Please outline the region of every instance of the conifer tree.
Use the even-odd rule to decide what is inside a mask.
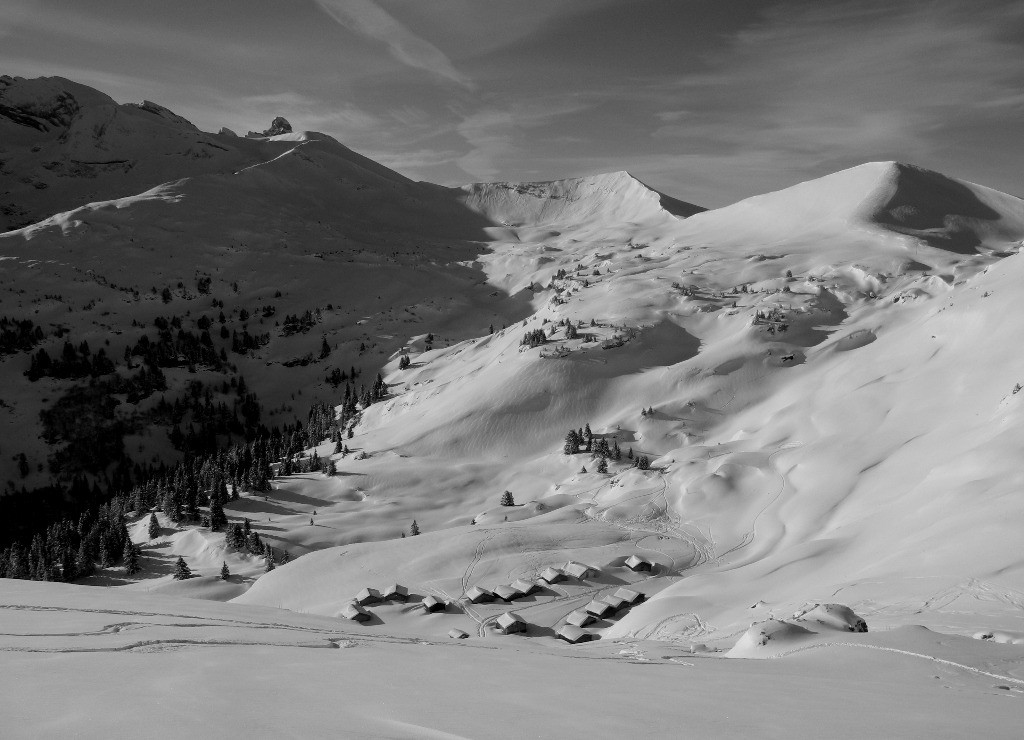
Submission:
[[[409,532],[411,536],[416,536],[420,534],[420,529],[415,519],[414,519],[410,527]]]
[[[228,520],[219,497],[212,500],[210,506],[210,527],[211,531],[216,532],[222,531],[228,525]]]
[[[262,461],[260,461],[258,465],[258,470],[255,477],[254,490],[262,492],[266,492],[271,490],[270,479],[272,472],[268,464]]]
[[[65,582],[73,582],[78,576],[76,565],[75,553],[69,545],[63,551],[61,561],[61,579]]]
[[[267,545],[264,552],[265,562],[265,572],[269,572],[275,569],[274,555],[273,550],[269,545]]]
[[[49,579],[51,569],[48,555],[42,535],[36,532],[31,543],[29,557],[29,566],[30,578],[33,580],[45,581]]]
[[[242,525],[236,522],[226,536],[227,544],[234,549],[239,550],[244,549],[246,545],[246,536],[242,527]]]
[[[75,569],[79,577],[84,577],[90,575],[94,572],[94,563],[89,548],[87,540],[83,538],[80,544],[76,558]]]
[[[569,430],[565,438],[565,441],[563,447],[563,453],[568,456],[578,453],[580,441],[575,430]]]
[[[111,551],[113,545],[112,540],[108,531],[104,531],[100,534],[99,541],[100,567],[105,568],[111,566],[114,562]]]
[[[128,575],[133,575],[137,573],[141,570],[141,566],[139,562],[139,556],[137,548],[130,539],[125,544],[122,559],[125,565],[125,570]]]
[[[30,575],[28,565],[28,560],[23,548],[19,543],[15,542],[11,547],[9,551],[6,577],[20,579],[29,579]]]
[[[608,466],[605,458],[600,456],[597,468],[597,472],[603,474],[608,473]]]
[[[190,569],[184,560],[180,555],[175,565],[175,571],[173,576],[175,580],[185,580],[191,578],[192,574]]]
[[[506,490],[502,495],[500,501],[500,506],[515,506],[513,495],[511,492]]]
[[[220,571],[220,576],[221,580],[227,581],[230,576],[230,572],[228,567],[226,561],[222,561],[222,567]]]

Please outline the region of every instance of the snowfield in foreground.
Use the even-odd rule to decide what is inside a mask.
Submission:
[[[242,606],[70,586],[7,581],[0,584],[4,630],[0,640],[6,663],[0,683],[5,737],[77,736],[86,737],[250,736],[415,738],[680,736],[785,738],[794,736],[963,738],[1017,736],[1024,679],[1008,675],[1024,656],[1024,647],[992,644],[911,627],[883,633],[833,633],[798,642],[803,651],[775,661],[723,660],[659,641],[612,640],[571,647],[513,634],[499,650],[492,640],[423,639],[355,628],[332,619],[261,607]]]

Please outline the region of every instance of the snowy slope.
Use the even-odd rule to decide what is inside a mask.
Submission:
[[[431,532],[495,510],[498,490],[514,490],[517,502],[546,501],[586,517],[564,522],[567,534],[598,520],[619,527],[629,541],[659,562],[657,538],[682,548],[651,587],[658,595],[608,627],[607,635],[716,640],[728,645],[753,617],[840,595],[877,624],[899,625],[909,612],[925,611],[925,623],[970,634],[994,620],[1019,630],[1018,606],[1024,587],[1015,541],[1024,511],[1012,492],[1018,484],[1012,454],[1024,441],[1015,402],[1021,325],[1005,320],[1017,299],[1021,257],[1004,257],[1024,236],[1021,201],[964,184],[971,198],[949,205],[951,214],[967,214],[974,197],[989,203],[995,217],[962,223],[980,243],[969,256],[878,225],[878,213],[894,202],[928,204],[931,193],[901,190],[903,167],[882,162],[691,218],[652,239],[650,224],[636,224],[634,233],[649,235],[644,249],[629,248],[618,232],[606,242],[572,243],[573,225],[537,245],[548,255],[524,280],[547,285],[558,268],[571,275],[553,282],[560,302],[548,302],[523,326],[419,356],[409,370],[388,375],[396,397],[367,411],[354,444],[382,458],[341,465],[359,476],[365,505],[332,521],[347,541],[360,541],[376,506],[396,527],[415,518]],[[596,474],[590,457],[561,455],[564,430],[584,424],[653,459],[647,474],[613,462],[607,475]],[[243,598],[274,605],[277,591],[322,571],[321,560],[299,559]],[[577,319],[600,341],[566,340],[560,327],[547,346],[529,351],[518,344],[523,331]],[[801,227],[744,247],[736,231],[755,233],[771,212],[787,214]],[[772,335],[752,318],[779,306],[790,329]],[[550,514],[523,519],[518,513],[496,529],[540,527]],[[358,583],[361,569],[333,559],[338,582]],[[627,326],[640,329],[621,347],[601,350],[601,343]],[[963,616],[962,599],[983,592],[993,596]],[[451,550],[452,578],[470,557]],[[530,573],[559,560],[555,554],[531,562]],[[494,251],[508,264],[512,242]],[[288,606],[305,609],[301,596],[291,595]],[[617,577],[622,562],[606,556]],[[525,539],[523,553],[539,551]]]
[[[832,737],[1016,737],[1021,681],[1008,674],[1018,670],[1021,648],[939,635],[919,627],[886,634],[838,635],[781,660],[757,661],[721,660],[666,644],[610,641],[572,647],[519,635],[486,641],[412,638],[385,629],[274,609],[114,592],[55,584],[0,581],[5,606],[1,642],[7,668],[0,677],[5,703],[5,737],[17,738],[72,734],[87,738],[118,736],[128,727],[139,737],[268,735],[413,738],[436,737],[613,737],[632,732],[647,737],[706,736],[720,738],[819,735],[824,727]]]

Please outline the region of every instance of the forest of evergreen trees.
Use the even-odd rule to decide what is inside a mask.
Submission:
[[[27,492],[0,497],[0,544],[8,544],[0,553],[0,577],[71,581],[91,573],[95,567],[119,564],[126,555],[127,522],[155,510],[164,512],[173,522],[210,527],[214,531],[226,530],[228,522],[223,507],[229,501],[238,498],[240,490],[259,492],[270,490],[271,460],[290,459],[301,451],[328,438],[341,439],[341,428],[330,405],[317,403],[310,411],[307,425],[299,422],[262,433],[250,442],[233,444],[206,455],[192,456],[170,468],[137,469],[134,484],[129,476],[120,482],[121,487],[105,490],[95,482],[91,488],[82,477],[65,491],[57,489]],[[63,504],[72,508],[70,513],[64,511],[53,521],[18,527],[39,519],[40,504],[47,502],[50,516]],[[266,547],[247,534],[247,544],[238,547],[265,556]]]
[[[48,338],[46,332],[30,320],[0,319],[0,353],[28,353],[27,378],[34,382],[44,377],[72,381],[40,415],[44,439],[53,450],[48,459],[51,484],[29,490],[10,481],[0,503],[0,576],[52,580],[74,580],[98,565],[112,565],[128,557],[131,569],[138,566],[137,553],[126,547],[128,521],[155,510],[163,511],[172,521],[221,529],[228,525],[222,506],[240,490],[267,491],[274,461],[282,471],[319,469],[333,475],[333,460],[301,456],[302,451],[329,438],[339,453],[349,451],[343,442],[362,409],[387,397],[388,389],[379,373],[371,385],[357,385],[358,370],[334,371],[328,378],[341,394],[340,414],[330,404],[314,403],[306,420],[269,429],[261,423],[262,405],[210,334],[212,330],[235,354],[257,349],[269,341],[270,334],[250,334],[245,327],[230,330],[223,309],[213,318],[204,314],[192,321],[193,329],[185,328],[182,316],[156,317],[148,327],[132,322],[141,332],[125,346],[123,356],[108,357],[106,347],[93,351],[88,342],[66,339],[58,355],[37,346]],[[169,440],[184,459],[175,464],[138,464],[125,452],[124,437],[154,427],[166,427]],[[164,370],[170,368],[204,369],[225,374],[222,383],[196,378],[171,387]],[[319,309],[284,318],[283,334],[305,333],[321,319]],[[24,478],[29,472],[28,460],[15,454]],[[262,307],[264,318],[273,317],[274,307]],[[52,334],[60,339],[67,331],[58,326]],[[237,317],[244,322],[251,315],[242,308]],[[213,298],[214,309],[223,308],[223,302]]]
[[[7,354],[12,354],[33,349],[37,344],[45,339],[45,335],[42,329],[29,319],[11,319],[7,317],[0,317],[0,355]]]
[[[242,428],[249,440],[194,453],[172,467],[132,467],[123,460],[105,487],[80,475],[66,488],[55,487],[18,492],[0,498],[0,546],[0,577],[70,581],[88,574],[97,566],[115,565],[130,557],[135,568],[138,554],[128,551],[127,522],[154,510],[163,512],[174,522],[208,527],[215,531],[227,530],[229,546],[274,559],[274,555],[244,523],[229,528],[223,507],[243,490],[257,492],[270,490],[271,462],[280,462],[282,474],[316,469],[332,475],[335,469],[331,458],[302,457],[303,451],[328,439],[336,444],[335,452],[348,452],[342,441],[363,409],[387,396],[387,386],[379,374],[370,388],[346,384],[343,403],[338,414],[331,404],[314,402],[305,421],[267,429],[262,426]],[[190,428],[189,434],[216,440],[218,435],[209,430],[214,422],[207,418],[197,429]],[[257,420],[259,406],[242,381],[237,384],[237,394],[250,400]],[[200,400],[206,392],[198,382],[189,397]]]

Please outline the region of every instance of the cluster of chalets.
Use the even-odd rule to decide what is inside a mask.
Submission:
[[[582,583],[597,576],[601,570],[572,560],[559,567],[551,566],[544,569],[535,582],[520,578],[509,584],[503,584],[491,589],[476,584],[468,589],[463,598],[469,605],[501,601],[508,603],[533,595],[542,588],[571,579]],[[583,628],[599,620],[618,614],[643,601],[645,597],[642,593],[626,588],[620,588],[614,593],[592,601],[583,608],[574,611],[567,616],[564,624],[556,632],[557,637],[573,644],[594,640],[598,635]],[[373,616],[366,607],[387,602],[406,602],[409,598],[408,588],[397,584],[393,584],[382,592],[372,588],[364,588],[339,614],[343,618],[359,622],[369,621]],[[519,615],[510,610],[502,614],[495,622],[496,631],[505,635],[528,632],[529,624]],[[420,604],[425,613],[444,613],[449,603],[435,596],[426,596]],[[633,554],[624,565],[634,572],[650,572],[653,568],[653,562]],[[469,636],[464,630],[454,628],[447,634],[454,639],[463,639]]]
[[[535,593],[542,585],[549,586],[570,579],[580,582],[596,577],[600,571],[594,567],[572,561],[560,567],[551,566],[542,571],[536,583],[520,579],[509,585],[500,585],[491,590],[477,584],[467,590],[464,599],[471,604],[491,603],[499,600],[508,603]],[[570,614],[565,623],[556,633],[557,637],[573,644],[594,640],[598,635],[582,628],[599,620],[619,613],[644,600],[644,595],[628,588],[620,588],[615,593],[590,602],[587,606]],[[495,625],[498,632],[504,635],[527,632],[530,625],[519,615],[511,611],[500,615]],[[626,560],[625,565],[635,572],[650,572],[653,567],[653,562],[635,555]],[[468,636],[460,630],[452,630],[451,637]]]
[[[573,611],[566,617],[565,624],[557,630],[556,636],[572,644],[593,640],[597,636],[583,628],[601,619],[617,615],[642,602],[645,597],[642,593],[623,587],[613,593],[591,601],[584,608]]]
[[[359,622],[365,622],[371,619],[372,615],[366,607],[388,602],[406,602],[409,598],[409,593],[407,587],[397,584],[393,584],[382,592],[372,588],[365,588],[357,594],[353,601],[344,607],[341,611],[340,616],[346,619]]]

